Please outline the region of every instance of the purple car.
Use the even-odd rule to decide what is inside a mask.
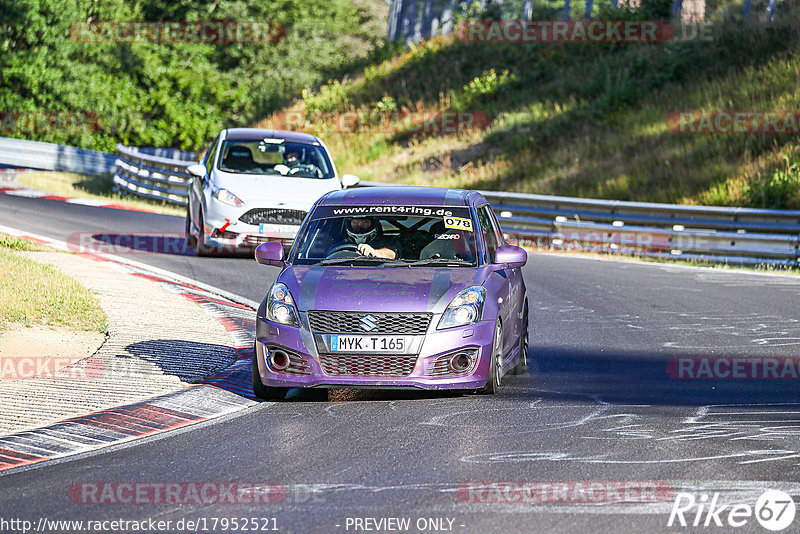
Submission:
[[[283,268],[258,310],[253,365],[253,389],[258,398],[283,399],[289,388],[332,387],[407,388],[473,390],[494,395],[505,373],[523,373],[527,368],[528,307],[522,270],[528,258],[525,250],[505,243],[503,234],[487,200],[475,191],[423,187],[376,187],[336,191],[326,194],[316,202],[303,223],[287,259],[281,242],[262,243],[255,252],[257,262]]]

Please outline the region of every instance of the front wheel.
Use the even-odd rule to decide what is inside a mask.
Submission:
[[[196,249],[197,243],[197,238],[191,235],[191,225],[192,227],[191,219],[190,208],[187,207],[187,211],[185,223],[185,244],[186,248],[191,249]]]
[[[526,309],[523,316],[523,326],[519,341],[520,345],[520,353],[518,362],[512,370],[512,374],[516,375],[523,374],[527,371],[528,363],[528,314]]]
[[[502,326],[498,319],[495,330],[495,334],[487,381],[485,386],[477,391],[480,394],[492,395],[498,392],[501,380],[501,372],[503,348],[502,335]]]
[[[284,399],[288,392],[289,388],[285,388],[264,386],[261,380],[258,367],[257,358],[257,353],[255,344],[253,348],[252,371],[252,387],[254,395],[258,398],[265,400],[280,400]]]
[[[199,236],[196,241],[195,245],[195,249],[197,256],[211,256],[215,252],[215,248],[209,246],[205,244],[205,231],[204,218],[202,209],[201,208],[199,219]]]

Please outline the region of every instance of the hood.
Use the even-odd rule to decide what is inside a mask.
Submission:
[[[472,285],[482,285],[489,272],[486,268],[402,268],[318,266],[293,266],[286,269],[277,280],[286,284],[298,305],[300,311],[323,310],[378,312],[426,312],[441,313],[460,291]]]
[[[254,175],[226,173],[217,171],[214,178],[214,185],[230,191],[245,202],[245,206],[273,205],[279,200],[289,206],[308,210],[318,198],[328,192],[341,189],[341,184],[338,178],[320,179],[301,178],[276,175]]]

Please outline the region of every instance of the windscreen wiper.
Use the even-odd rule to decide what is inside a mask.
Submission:
[[[346,258],[336,258],[326,259],[321,261],[316,265],[331,265],[362,261],[371,262],[378,262],[382,263],[387,262],[385,258],[372,257],[366,256],[356,256],[358,257]]]
[[[473,263],[457,258],[431,258],[429,259],[409,262],[399,261],[400,262],[385,263],[383,267],[415,267],[433,265],[440,265],[471,266]]]

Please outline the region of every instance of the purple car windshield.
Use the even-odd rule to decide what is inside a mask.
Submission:
[[[293,263],[300,265],[327,264],[331,263],[361,265],[369,262],[397,266],[422,266],[440,264],[457,267],[476,267],[478,257],[474,223],[469,209],[465,207],[389,206],[319,206],[313,213],[312,218],[302,234],[298,236],[294,254]],[[360,249],[359,244],[369,244],[371,249],[392,252],[382,258],[367,258]]]

